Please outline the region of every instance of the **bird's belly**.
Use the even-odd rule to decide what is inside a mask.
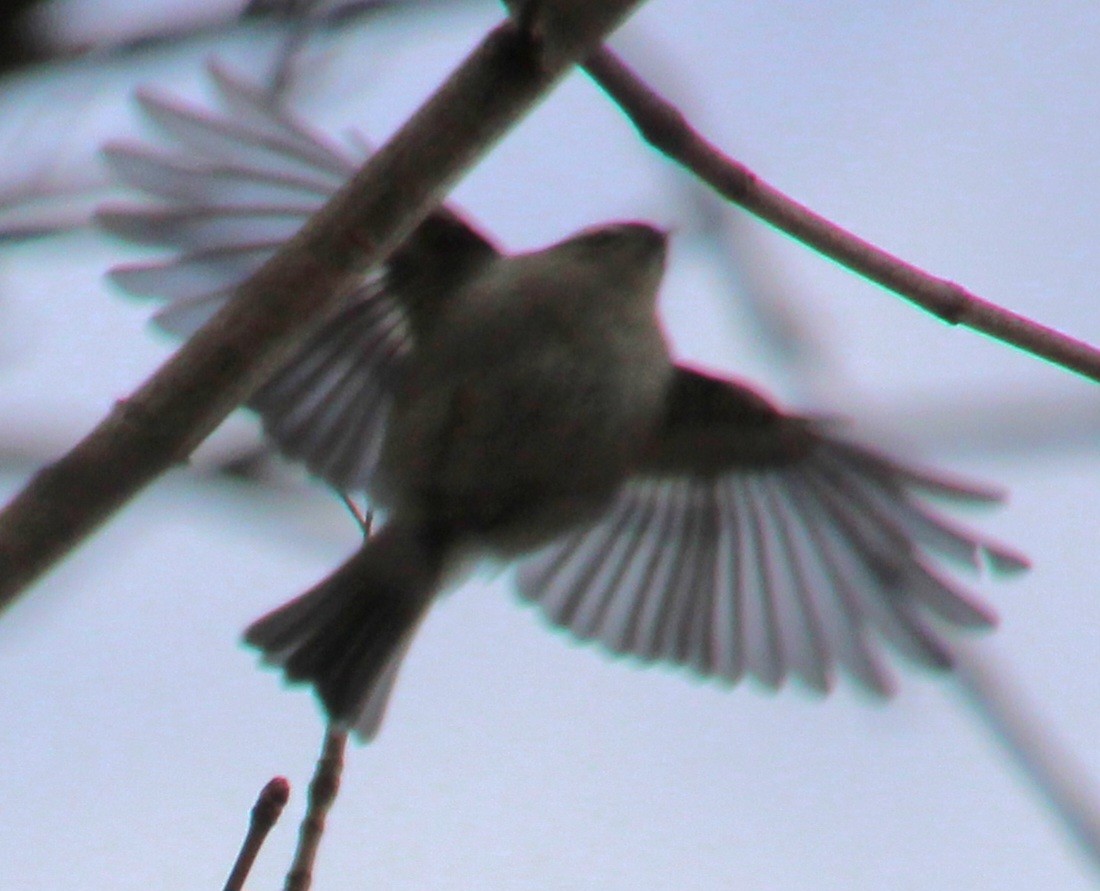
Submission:
[[[666,362],[607,362],[581,351],[527,351],[521,359],[474,363],[451,368],[445,380],[418,381],[412,375],[404,395],[395,404],[379,470],[394,509],[425,524],[441,527],[457,538],[474,539],[496,551],[511,552],[534,547],[600,512],[626,478],[658,417],[667,384]]]

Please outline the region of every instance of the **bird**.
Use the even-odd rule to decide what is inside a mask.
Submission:
[[[1025,556],[951,520],[933,502],[978,503],[1000,501],[1000,490],[903,462],[850,439],[830,420],[787,411],[749,383],[675,360],[664,335],[657,300],[666,263],[669,234],[646,221],[618,221],[592,226],[540,250],[509,254],[449,204],[429,214],[380,269],[369,274],[249,400],[274,446],[340,492],[362,492],[384,521],[339,568],[312,588],[250,624],[243,637],[290,681],[312,685],[332,725],[369,742],[378,733],[403,658],[434,599],[480,560],[515,563],[518,595],[575,637],[644,663],[667,663],[734,684],[749,675],[771,689],[793,679],[824,694],[841,671],[874,695],[889,696],[897,686],[881,645],[924,667],[951,668],[955,629],[992,627],[995,613],[942,570],[941,561],[1008,574],[1027,568]],[[101,227],[125,239],[170,248],[168,259],[116,266],[109,275],[123,290],[167,301],[155,320],[173,335],[188,336],[353,172],[363,154],[316,133],[257,88],[214,62],[209,71],[225,110],[208,109],[142,90],[136,95],[141,111],[174,147],[125,142],[107,144],[103,156],[121,182],[144,193],[142,202],[104,207],[96,216]]]

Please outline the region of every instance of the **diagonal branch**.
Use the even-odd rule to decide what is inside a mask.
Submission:
[[[958,690],[1012,760],[1015,766],[1039,794],[1062,830],[1089,862],[1095,873],[1100,871],[1100,792],[1085,768],[1047,728],[1044,721],[1008,674],[979,647],[960,643],[955,646]]]
[[[642,0],[604,0],[582,4],[572,0],[540,0],[529,17],[530,32],[507,21],[490,32],[475,50],[407,122],[302,229],[284,248],[238,289],[238,295],[130,398],[119,402],[107,418],[61,459],[38,473],[0,515],[0,609],[159,474],[181,461],[273,370],[340,299],[353,279],[381,262],[443,198],[460,177],[563,76],[572,63],[589,52]]]
[[[984,300],[955,283],[931,275],[848,232],[791,199],[756,176],[751,170],[730,158],[694,130],[679,110],[649,88],[625,63],[604,47],[589,56],[584,69],[621,107],[645,139],[658,150],[687,168],[721,195],[821,253],[903,297],[950,324],[968,326],[1100,383],[1100,351],[1088,344]]]

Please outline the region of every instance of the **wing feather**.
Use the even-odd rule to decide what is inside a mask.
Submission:
[[[131,242],[167,248],[168,257],[118,266],[109,274],[116,285],[130,293],[167,302],[154,316],[160,328],[179,336],[190,336],[233,296],[234,289],[268,260],[354,171],[363,158],[363,148],[344,148],[306,126],[259,88],[213,63],[209,71],[219,102],[212,110],[143,90],[136,95],[140,112],[164,138],[160,147],[121,142],[107,146],[103,154],[118,180],[144,193],[148,203],[103,207],[96,218],[103,228]],[[440,305],[497,253],[491,244],[453,211],[445,207],[430,215],[384,266],[351,292],[341,307],[249,401],[262,417],[266,433],[287,456],[304,460],[310,470],[340,489],[369,489],[378,461],[389,408],[404,360],[414,343],[413,321],[424,326],[436,316]]]
[[[994,612],[940,569],[939,558],[969,569],[1018,569],[1027,565],[1023,556],[943,516],[928,501],[989,502],[998,494],[988,487],[910,466],[831,435],[823,425],[782,414],[749,389],[681,368],[673,391],[684,403],[672,406],[662,433],[670,445],[656,444],[645,467],[623,488],[602,520],[542,550],[518,575],[521,595],[540,606],[550,620],[617,653],[689,667],[700,674],[737,682],[745,673],[772,689],[794,677],[821,694],[831,689],[838,669],[876,696],[890,695],[896,683],[876,644],[881,643],[914,662],[936,670],[951,666],[950,635],[959,629],[988,627],[995,622]],[[700,461],[692,464],[694,444],[699,443]],[[725,443],[743,433],[748,441]]]

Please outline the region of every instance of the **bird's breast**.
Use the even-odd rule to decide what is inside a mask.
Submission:
[[[393,408],[379,471],[395,508],[481,539],[497,549],[509,550],[545,540],[598,511],[621,485],[660,416],[672,369],[661,330],[654,319],[626,319],[616,324],[558,314],[532,314],[504,325],[469,326],[463,339],[442,342],[414,357]]]

